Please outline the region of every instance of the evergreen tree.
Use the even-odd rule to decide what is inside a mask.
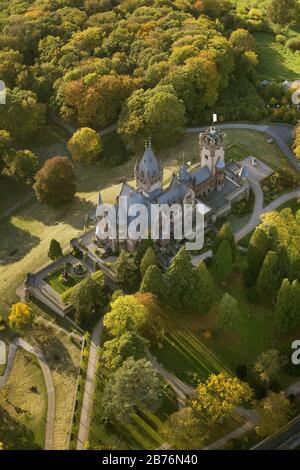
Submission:
[[[129,253],[124,250],[122,250],[117,260],[114,265],[117,281],[120,286],[126,293],[130,293],[135,292],[138,288],[140,280],[140,275],[136,257],[130,253]]]
[[[279,246],[277,250],[278,260],[278,264],[280,272],[280,281],[289,276],[290,270],[290,263],[286,247],[285,246],[281,244]]]
[[[57,240],[53,239],[52,239],[50,243],[48,254],[48,257],[53,261],[62,257],[63,255],[62,249],[60,244]]]
[[[234,260],[236,256],[236,244],[234,234],[232,230],[232,228],[229,222],[223,224],[221,228],[219,229],[216,240],[215,245],[215,250],[216,252],[220,244],[223,240],[227,240],[229,242],[231,249],[232,255],[232,259]]]
[[[181,248],[180,250],[173,259],[171,265],[166,274],[169,285],[169,293],[170,301],[173,307],[179,310],[183,310],[188,309],[194,306],[192,297],[194,292],[195,284],[195,273],[191,261],[191,257],[185,248]]]
[[[228,293],[225,293],[223,296],[218,308],[219,317],[220,325],[225,328],[232,328],[236,323],[238,319],[239,315],[238,305],[236,299]]]
[[[143,277],[150,266],[154,265],[158,266],[158,262],[154,249],[151,247],[149,247],[145,253],[142,259],[140,264],[140,268],[141,276]]]
[[[257,280],[257,288],[261,299],[265,299],[268,297],[275,297],[280,285],[280,271],[277,253],[270,250],[267,254],[264,261]]]
[[[292,326],[291,311],[291,299],[292,301],[291,292],[291,284],[288,279],[284,279],[279,290],[277,295],[277,299],[275,309],[276,321],[280,331],[286,332],[290,331]]]
[[[222,240],[217,250],[215,257],[215,266],[216,272],[220,280],[224,280],[232,271],[232,263],[233,265],[232,253],[230,243],[225,239],[223,240]]]
[[[199,304],[198,309],[199,307],[202,313],[207,313],[213,304],[215,296],[215,289],[214,282],[210,273],[208,270],[206,265],[204,261],[201,261],[197,268],[196,275],[196,287],[195,287],[199,300]]]
[[[255,231],[251,238],[248,249],[247,256],[247,263],[249,275],[253,284],[255,281],[259,273],[269,248],[268,238],[264,230],[259,226]]]
[[[292,297],[291,302],[292,318],[293,316],[294,324],[295,326],[299,326],[300,322],[300,284],[298,280],[294,280],[292,283],[291,290],[291,297]]]
[[[168,284],[166,278],[160,270],[156,265],[150,265],[146,271],[141,284],[140,291],[144,293],[149,292],[156,296],[161,300],[166,300],[168,295]]]

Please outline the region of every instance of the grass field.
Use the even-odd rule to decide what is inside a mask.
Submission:
[[[289,352],[293,338],[298,337],[300,333],[300,328],[288,336],[278,337],[275,327],[274,314],[274,305],[250,304],[247,297],[247,292],[244,286],[242,272],[245,265],[245,256],[239,254],[234,271],[225,282],[220,283],[216,282],[216,288],[215,304],[207,315],[203,316],[187,313],[175,316],[179,329],[184,335],[188,324],[189,337],[193,339],[195,344],[202,343],[202,349],[210,351],[210,357],[217,357],[217,364],[221,364],[222,368],[229,368],[234,374],[239,364],[245,364],[248,369],[249,378],[253,377],[253,366],[259,354],[269,349],[278,349],[285,353]],[[225,292],[230,293],[238,302],[240,316],[234,327],[229,330],[220,329],[217,325],[218,310],[217,306]],[[181,347],[169,353],[169,362],[166,361],[166,367],[174,371],[174,364],[181,364],[180,354],[185,350]],[[286,373],[281,373],[280,382],[283,388],[295,381],[295,377],[290,376]],[[204,357],[202,351],[198,358]],[[189,340],[190,347],[194,344]],[[164,356],[158,359],[164,360]],[[213,361],[212,365],[216,368]]]
[[[73,406],[76,392],[77,378],[79,369],[81,349],[81,345],[62,330],[59,330],[55,327],[53,318],[46,314],[35,305],[31,304],[35,317],[42,315],[47,324],[41,321],[35,322],[33,331],[34,337],[34,341],[32,336],[27,338],[29,342],[36,341],[37,345],[43,352],[52,374],[55,390],[56,406],[54,430],[54,442],[53,446],[55,450],[66,450],[71,429]]]
[[[119,449],[128,449],[132,450],[139,449],[158,449],[165,441],[160,434],[159,429],[163,422],[169,415],[177,410],[177,404],[175,400],[165,395],[163,403],[160,409],[155,413],[145,409],[142,409],[132,415],[132,419],[130,423],[126,424],[116,423],[118,424],[103,424],[102,419],[102,415],[100,406],[101,400],[101,391],[96,387],[95,397],[91,424],[89,436],[89,442],[92,448],[99,447],[110,448],[110,446]]]
[[[174,373],[177,377],[186,382],[193,384],[199,379],[202,381],[206,380],[211,373],[217,373],[222,371],[230,373],[229,369],[225,367],[222,363],[205,345],[202,338],[194,334],[186,327],[185,314],[182,314],[181,321],[168,321],[166,338],[162,348],[157,348],[152,351],[155,356],[168,370]]]
[[[279,148],[276,143],[268,144],[267,141],[268,136],[265,134],[257,131],[244,129],[229,129],[225,131],[226,133],[226,137],[227,149],[229,146],[229,158],[226,159],[234,158],[230,154],[230,147],[232,144],[237,157],[245,155],[248,151],[248,155],[252,155],[262,160],[266,163],[275,168],[279,167],[282,161],[286,160],[284,155]]]
[[[255,33],[254,36],[256,40],[257,50],[259,61],[257,69],[258,74],[264,79],[283,80],[287,79],[291,80],[295,79],[299,79],[300,73],[300,52],[293,53],[284,45],[277,43],[273,35],[264,33]]]
[[[46,389],[42,373],[39,365],[35,357],[28,353],[18,349],[12,371],[5,388],[0,390],[0,441],[4,443],[5,448],[14,450],[29,449],[39,449],[44,448],[45,427],[47,400]]]
[[[54,290],[60,294],[62,294],[68,290],[72,287],[74,287],[77,283],[81,281],[81,279],[77,279],[74,277],[70,275],[67,281],[64,281],[62,275],[62,270],[58,270],[50,274],[45,278],[45,282],[47,282]]]
[[[250,155],[250,154],[249,150],[246,149],[237,144],[230,144],[226,149],[226,160],[229,161],[231,160],[238,161]]]

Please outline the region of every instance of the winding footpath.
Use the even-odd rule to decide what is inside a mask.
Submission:
[[[46,362],[44,355],[39,349],[31,345],[26,341],[21,338],[15,338],[9,346],[8,358],[6,368],[4,374],[0,378],[0,389],[6,386],[6,384],[12,371],[18,347],[20,347],[29,353],[33,354],[37,359],[42,371],[47,391],[47,411],[45,435],[45,450],[52,450],[53,448],[54,425],[55,411],[55,389],[50,369]]]
[[[239,438],[252,429],[259,423],[259,415],[255,409],[247,409],[236,405],[234,411],[245,420],[245,423],[223,437],[205,447],[203,450],[216,450],[225,448],[226,444],[231,441]],[[164,368],[150,352],[148,352],[147,356],[153,367],[163,378],[175,392],[179,406],[184,407],[186,403],[186,398],[196,396],[194,388],[181,380]],[[296,395],[300,394],[300,381],[299,380],[284,391],[287,398],[292,394]],[[168,449],[169,447],[168,443],[164,443],[160,449]]]
[[[98,349],[100,345],[100,341],[103,329],[103,319],[100,319],[96,325],[92,333],[91,339],[91,343],[88,362],[86,382],[85,383],[84,393],[79,427],[77,445],[77,450],[83,450],[85,444],[88,440],[92,409],[96,375],[98,359]]]

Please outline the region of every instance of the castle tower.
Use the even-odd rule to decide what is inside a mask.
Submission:
[[[212,176],[216,176],[217,170],[216,166],[218,162],[222,161],[224,164],[225,158],[225,140],[226,134],[217,130],[215,126],[210,126],[204,133],[200,133],[199,138],[201,165],[203,167],[207,166],[210,171]]]
[[[216,164],[215,168],[216,174],[215,173],[216,179],[216,189],[217,191],[221,191],[224,189],[225,177],[225,164],[224,160],[220,159],[219,159]]]
[[[148,194],[158,189],[162,189],[163,181],[163,169],[161,163],[156,158],[153,152],[151,145],[151,141],[145,144],[145,151],[143,156],[140,162],[136,164],[134,171],[135,171],[136,184],[137,188],[143,191]]]

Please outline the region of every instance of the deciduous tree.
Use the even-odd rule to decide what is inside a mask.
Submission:
[[[104,325],[111,335],[115,336],[119,336],[129,331],[137,333],[140,333],[146,322],[146,310],[143,304],[141,304],[135,296],[129,295],[119,297],[110,304],[111,310],[104,316]]]
[[[157,375],[150,362],[145,359],[140,359],[136,361],[132,358],[128,358],[118,370],[111,376],[104,389],[101,406],[103,411],[103,415],[112,421],[115,420],[124,423],[130,422],[133,413],[137,412],[140,407],[145,408],[155,412],[161,404],[162,391],[159,378]]]
[[[81,128],[76,131],[71,138],[68,143],[68,148],[71,154],[74,161],[86,164],[90,164],[95,163],[102,150],[102,144],[101,139],[99,135],[95,130],[88,128]]]
[[[255,429],[258,435],[262,438],[268,437],[273,434],[280,429],[289,422],[292,414],[290,404],[288,399],[284,395],[284,393],[274,394],[276,393],[270,393],[269,396],[262,400],[259,407],[258,411],[259,415],[259,423]]]
[[[219,375],[211,374],[206,382],[199,384],[196,389],[197,399],[193,400],[192,404],[195,409],[206,417],[209,422],[216,423],[221,423],[226,417],[232,413],[234,407],[244,402],[249,402],[252,397],[252,391],[248,384],[239,380],[235,377],[228,376],[223,373],[217,374]]]
[[[75,175],[72,163],[65,157],[55,157],[46,161],[41,169],[37,173],[35,177],[35,183],[33,187],[38,200],[44,204],[55,207],[64,204],[70,203],[74,196],[76,190],[75,181]]]
[[[8,321],[11,328],[17,331],[22,331],[30,326],[33,318],[32,313],[28,305],[22,302],[18,302],[18,303],[12,305],[8,318]]]

